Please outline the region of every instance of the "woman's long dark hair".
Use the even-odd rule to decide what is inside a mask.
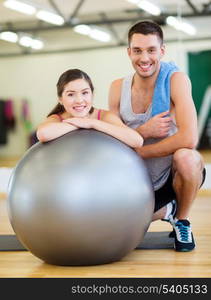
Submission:
[[[90,78],[86,73],[78,69],[70,69],[66,71],[60,76],[56,86],[57,86],[57,93],[58,97],[61,97],[64,89],[65,85],[72,81],[79,79],[83,79],[87,81],[89,85],[92,92],[93,94],[94,90],[94,87]],[[47,116],[48,117],[54,114],[60,114],[64,112],[65,112],[65,110],[64,106],[59,103],[58,103]],[[93,109],[95,108],[91,107],[90,112],[91,113],[95,110]]]

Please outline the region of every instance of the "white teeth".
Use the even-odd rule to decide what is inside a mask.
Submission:
[[[139,65],[140,68],[144,71],[146,71],[150,69],[151,65],[149,64],[147,65]]]
[[[85,106],[75,106],[77,107],[73,107],[76,111],[80,111],[84,110]]]
[[[149,65],[140,65],[141,68],[149,68],[151,66]]]

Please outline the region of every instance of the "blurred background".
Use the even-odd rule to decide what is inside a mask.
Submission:
[[[133,71],[127,56],[127,31],[135,23],[142,20],[154,20],[163,27],[166,47],[166,54],[163,61],[173,61],[184,71],[188,74],[192,82],[193,96],[198,115],[199,141],[198,149],[203,154],[207,163],[211,162],[211,1],[205,0],[152,0],[148,1],[134,0],[34,0],[27,1],[0,0],[0,168],[0,193],[5,187],[4,182],[13,167],[25,152],[34,142],[34,133],[38,124],[42,121],[57,102],[56,91],[56,83],[61,73],[70,68],[80,68],[89,74],[93,81],[95,88],[95,105],[106,109],[108,105],[108,92],[110,85],[113,80],[124,76]]]

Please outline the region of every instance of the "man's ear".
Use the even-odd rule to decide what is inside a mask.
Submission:
[[[130,57],[131,55],[131,48],[129,46],[127,49],[128,56]]]
[[[165,54],[166,49],[165,44],[162,44],[161,47],[161,56],[162,58]]]

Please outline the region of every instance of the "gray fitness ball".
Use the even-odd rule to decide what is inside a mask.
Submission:
[[[150,224],[154,207],[154,194],[149,176],[143,161],[134,150],[118,140],[106,134],[93,130],[80,129],[46,143],[38,143],[31,147],[17,165],[9,182],[8,212],[12,226],[18,238],[29,251],[47,263],[59,265],[92,265],[108,263],[119,260],[135,248],[142,240]]]

